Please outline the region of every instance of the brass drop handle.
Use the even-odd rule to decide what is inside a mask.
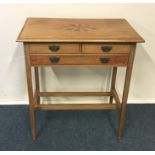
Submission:
[[[55,52],[59,50],[60,48],[60,46],[54,45],[53,46],[49,46],[49,49],[53,52]]]
[[[110,60],[110,58],[100,58],[101,63],[105,64],[109,62]]]
[[[110,46],[102,46],[101,49],[103,52],[110,52],[112,49],[112,47]]]
[[[60,59],[61,58],[54,56],[53,56],[49,58],[52,63],[58,63]]]

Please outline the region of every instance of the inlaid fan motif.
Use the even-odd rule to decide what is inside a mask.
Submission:
[[[94,27],[94,26],[86,24],[67,24],[69,25],[64,25],[62,28],[66,30],[73,31],[89,31],[97,29]]]

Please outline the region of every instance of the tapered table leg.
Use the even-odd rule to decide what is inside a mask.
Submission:
[[[123,129],[125,122],[126,108],[128,96],[130,83],[132,70],[134,58],[135,53],[135,49],[136,45],[134,44],[131,49],[129,58],[127,67],[126,72],[124,87],[122,101],[121,109],[120,114],[119,124],[118,135],[118,139],[121,140],[123,131]]]
[[[30,105],[29,106],[29,114],[31,127],[32,139],[34,142],[36,138],[36,124],[35,121],[36,123],[35,116],[35,112],[34,108]]]
[[[38,67],[34,67],[35,79],[35,83],[37,96],[36,103],[39,104],[40,104],[40,98],[39,93],[40,89],[39,82],[39,74]]]
[[[34,106],[35,102],[34,104],[33,94],[32,81],[31,68],[29,54],[28,46],[25,42],[24,44],[25,60],[26,71],[27,83],[28,88],[29,104],[29,113],[31,128],[32,135],[32,139],[35,140],[36,138],[36,131],[35,116],[35,111]]]
[[[112,91],[115,87],[116,79],[117,71],[117,67],[113,67],[112,71],[112,75],[111,88],[111,93]],[[113,96],[110,96],[110,100],[109,103],[112,104],[113,102]]]

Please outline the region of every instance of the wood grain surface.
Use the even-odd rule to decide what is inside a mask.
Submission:
[[[125,19],[69,19],[39,18],[27,18],[27,19],[17,39],[17,41],[22,42],[144,42],[144,40],[130,25]]]
[[[39,66],[44,65],[76,65],[102,65],[106,66],[110,65],[117,66],[123,66],[127,65],[128,60],[128,56],[105,56],[97,55],[93,56],[91,55],[87,55],[83,56],[79,55],[71,56],[73,55],[57,55],[53,56],[49,55],[32,55],[30,56],[31,64],[32,65],[36,66],[35,65]],[[57,62],[51,62],[50,58],[54,58],[55,57],[59,59],[59,61]],[[109,61],[104,63],[103,64],[101,60],[102,58],[109,59]]]

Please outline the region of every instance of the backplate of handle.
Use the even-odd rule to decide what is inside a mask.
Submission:
[[[49,58],[52,63],[58,63],[60,59],[61,58],[54,56],[53,56]]]
[[[110,46],[102,46],[101,49],[103,52],[110,52],[112,49],[112,47]]]
[[[60,46],[54,45],[50,46],[49,45],[49,49],[53,52],[57,52],[60,48]]]
[[[109,62],[110,60],[110,58],[100,58],[101,63],[105,64]]]

